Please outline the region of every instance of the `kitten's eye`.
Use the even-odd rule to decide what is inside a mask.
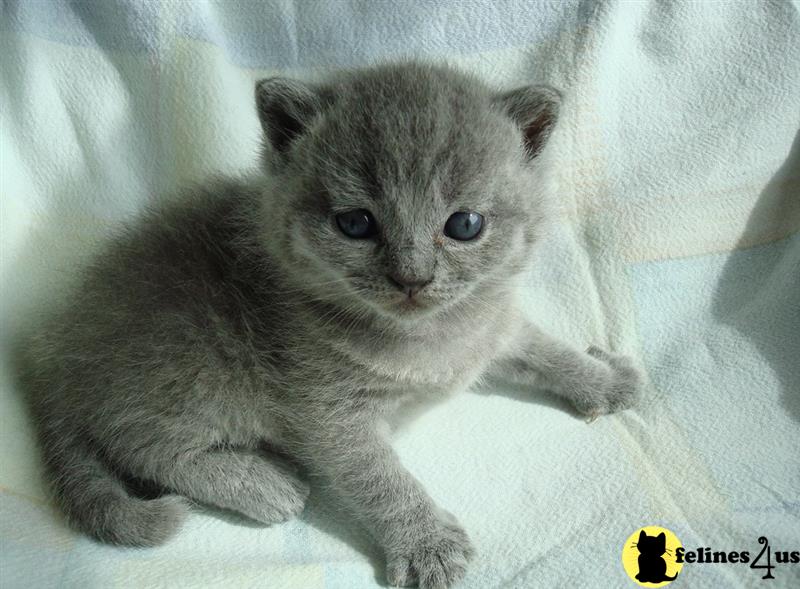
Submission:
[[[376,223],[370,212],[364,209],[356,209],[345,213],[337,214],[336,219],[338,226],[343,233],[349,237],[356,239],[366,238],[374,235],[376,228]]]
[[[478,236],[482,229],[484,218],[479,213],[471,212],[456,212],[447,219],[444,230],[445,235],[454,239],[464,241],[471,240]]]

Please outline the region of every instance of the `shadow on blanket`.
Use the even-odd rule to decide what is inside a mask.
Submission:
[[[800,364],[797,359],[800,348],[800,314],[798,310],[800,287],[800,244],[791,238],[800,226],[800,132],[798,132],[786,160],[763,190],[750,215],[746,228],[737,245],[739,251],[776,240],[777,254],[767,259],[754,260],[734,254],[726,262],[714,295],[713,314],[719,322],[733,327],[752,342],[772,368],[782,387],[782,400],[786,410],[795,420],[800,421]],[[762,266],[760,260],[767,262]]]

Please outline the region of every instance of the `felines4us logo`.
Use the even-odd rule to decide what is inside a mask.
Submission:
[[[644,587],[662,587],[685,575],[683,568],[685,564],[691,568],[703,566],[745,566],[762,574],[761,579],[766,580],[774,579],[780,575],[779,569],[784,566],[800,565],[800,551],[794,550],[773,549],[765,536],[758,537],[758,542],[761,546],[755,550],[720,550],[709,547],[701,547],[688,551],[672,531],[658,526],[646,526],[632,533],[623,546],[622,555],[622,564],[629,577],[638,584]]]

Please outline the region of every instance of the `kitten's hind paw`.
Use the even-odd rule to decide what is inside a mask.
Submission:
[[[609,370],[606,376],[590,390],[584,391],[576,405],[577,409],[587,416],[587,422],[591,423],[600,415],[609,414],[636,406],[640,398],[643,381],[642,375],[628,356],[610,353],[595,346],[590,346],[587,351],[589,355],[605,364]]]

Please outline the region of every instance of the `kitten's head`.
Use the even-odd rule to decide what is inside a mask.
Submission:
[[[509,278],[523,267],[545,213],[546,172],[541,151],[557,118],[559,95],[547,87],[526,87],[500,95],[476,80],[447,68],[403,63],[347,73],[323,85],[309,85],[277,77],[261,81],[256,89],[258,111],[266,138],[264,163],[271,173],[273,185],[263,210],[265,236],[314,296],[404,320],[415,320],[452,306],[471,296],[489,299],[493,290],[507,285]]]

